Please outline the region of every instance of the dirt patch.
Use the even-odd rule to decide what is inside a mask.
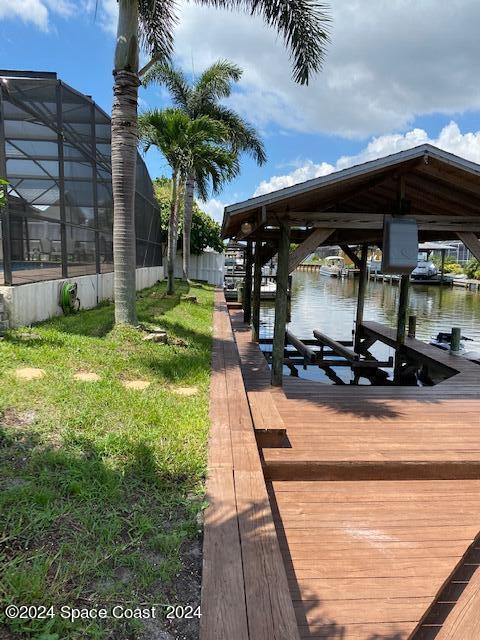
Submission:
[[[17,335],[18,339],[25,341],[35,341],[42,340],[42,336],[40,334],[32,332],[22,332],[24,333],[20,333]]]
[[[171,390],[174,393],[181,396],[190,396],[197,395],[199,390],[197,386],[193,386],[191,387],[172,387]]]
[[[2,426],[18,428],[23,428],[29,426],[33,424],[36,418],[36,412],[33,410],[22,411],[18,411],[15,409],[7,409],[1,417],[0,422]]]
[[[142,640],[176,640],[176,638],[166,631],[158,628],[157,622],[153,620],[149,620],[144,623],[145,630],[142,635]]]
[[[17,379],[22,380],[31,380],[43,378],[46,372],[42,369],[38,368],[32,368],[26,367],[28,368],[16,368],[15,373]]]
[[[79,372],[73,375],[75,380],[89,382],[95,382],[100,380],[100,376],[97,374],[93,372]]]
[[[149,381],[143,380],[126,380],[122,381],[122,383],[125,388],[135,390],[143,390],[149,387],[151,383]]]
[[[194,612],[200,605],[202,558],[202,545],[201,540],[194,540],[185,545],[182,551],[182,569],[176,577],[172,588],[167,594],[169,602],[173,605],[185,607],[192,607]],[[141,640],[198,640],[200,619],[195,616],[191,619],[179,618],[172,620],[152,620],[146,621]]]

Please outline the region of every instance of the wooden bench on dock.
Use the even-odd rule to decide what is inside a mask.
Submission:
[[[285,444],[287,436],[285,425],[270,391],[248,391],[248,399],[254,426],[254,430],[258,446],[261,447],[279,447]]]
[[[251,341],[250,329],[243,322],[243,311],[232,309],[229,304],[232,327],[241,362],[241,367],[244,385],[247,393],[257,444],[261,447],[279,447],[286,443],[286,430],[284,422],[279,412],[273,396],[275,392],[270,385],[271,374],[266,360],[257,344]]]
[[[200,629],[200,640],[295,640],[299,638],[294,610],[274,524],[254,431],[249,404],[242,377],[238,353],[223,293],[217,290],[215,299],[210,406],[211,426],[209,448],[207,491],[208,508],[205,513],[202,588],[202,615]]]

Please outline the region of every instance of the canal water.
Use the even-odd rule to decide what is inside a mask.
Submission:
[[[312,329],[317,329],[337,340],[348,340],[352,338],[357,301],[358,279],[350,278],[341,279],[323,276],[316,272],[295,272],[293,276],[290,330],[300,338],[313,338]],[[440,331],[448,331],[454,326],[461,326],[463,335],[474,340],[467,343],[468,350],[480,351],[480,294],[456,287],[410,285],[409,315],[417,315],[417,339],[428,341]],[[378,321],[390,326],[396,327],[399,288],[397,284],[369,281],[363,319]],[[261,313],[262,337],[273,337],[274,304],[263,302]],[[308,367],[307,372],[299,368],[299,377],[329,381],[324,372],[316,367]],[[377,358],[386,359],[395,353],[389,347],[376,343],[372,351]],[[338,367],[334,370],[346,382],[354,378],[350,369]],[[290,375],[287,368],[285,374]]]

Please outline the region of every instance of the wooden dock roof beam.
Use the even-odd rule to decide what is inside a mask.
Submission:
[[[478,260],[480,260],[480,242],[477,236],[473,233],[462,232],[458,232],[457,234],[459,238],[474,256]]]
[[[263,227],[266,222],[267,217],[265,204],[261,209],[261,213],[254,222],[246,222],[244,228],[243,224],[239,233],[237,234],[236,239],[238,241],[245,239],[250,236]]]
[[[345,244],[341,244],[340,247],[345,254],[351,259],[354,264],[356,268],[361,269],[361,263],[362,265],[361,259],[353,249],[349,246]]]
[[[315,229],[295,250],[290,253],[288,264],[288,273],[292,273],[308,255],[309,255],[329,237],[334,231],[334,229]]]

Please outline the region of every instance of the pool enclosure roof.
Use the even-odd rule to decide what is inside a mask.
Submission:
[[[41,280],[65,278],[113,271],[113,200],[111,162],[111,124],[109,116],[90,97],[79,92],[58,78],[55,72],[0,70],[0,176],[8,181],[7,204],[0,213],[0,285],[20,285]],[[143,159],[137,153],[135,193],[135,243],[137,268],[162,265],[162,237],[159,212],[151,179]]]
[[[421,242],[452,240],[460,232],[480,233],[480,165],[426,144],[355,166],[238,203],[225,207],[222,230],[223,238],[262,240],[276,240],[279,224],[286,223],[291,227],[291,242],[301,242],[311,234],[313,229],[323,228],[331,231],[319,245],[378,243],[382,240],[384,215],[405,215],[417,219],[419,230],[419,238]]]

